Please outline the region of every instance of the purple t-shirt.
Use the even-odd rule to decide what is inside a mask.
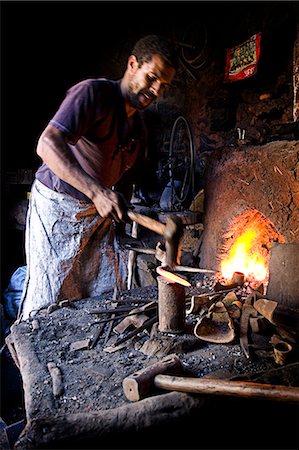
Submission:
[[[133,117],[133,125],[130,129],[128,124],[124,101],[120,88],[120,82],[114,80],[100,79],[87,79],[80,82],[69,89],[66,96],[55,115],[50,121],[51,125],[57,128],[67,136],[70,150],[84,171],[104,186],[110,188],[120,180],[125,171],[132,167],[145,150],[146,146],[146,132],[142,114],[137,111]],[[56,176],[44,162],[36,173],[36,178],[45,185],[55,191],[68,194],[80,200],[90,201],[85,195]]]

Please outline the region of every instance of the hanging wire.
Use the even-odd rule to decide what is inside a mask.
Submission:
[[[194,22],[185,27],[185,31],[177,31],[174,27],[173,32],[173,39],[179,50],[179,57],[182,68],[187,72],[194,81],[196,81],[197,77],[194,72],[206,65],[208,60],[208,33],[206,25],[200,22]]]
[[[180,42],[182,59],[193,69],[199,69],[205,64],[207,59],[205,54],[207,46],[208,35],[206,27],[202,24],[191,24],[186,30],[183,36],[181,44]],[[192,27],[197,33],[199,29],[203,31],[200,36],[202,42],[198,42],[195,44],[191,44],[190,42],[192,39]],[[191,57],[185,54],[188,50],[195,51],[196,49],[196,53],[195,57]],[[197,28],[193,27],[197,26]],[[191,36],[188,35],[191,34]]]

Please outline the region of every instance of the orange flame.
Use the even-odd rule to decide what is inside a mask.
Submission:
[[[191,285],[188,281],[183,278],[168,271],[159,266],[156,270],[158,274],[162,276],[164,278],[169,282],[174,284],[175,283],[182,284],[180,285],[187,286],[191,286]]]
[[[220,269],[223,277],[228,279],[232,278],[234,272],[243,272],[246,279],[253,279],[257,281],[262,282],[266,280],[268,276],[268,270],[261,252],[257,250],[261,244],[257,242],[258,234],[254,228],[249,228],[237,238],[230,250],[227,258],[222,260]]]

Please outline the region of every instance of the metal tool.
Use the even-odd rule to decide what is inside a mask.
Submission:
[[[137,213],[133,211],[129,210],[127,214],[130,220],[134,221],[140,225],[145,227],[156,233],[161,235],[164,237],[166,250],[165,255],[165,265],[172,267],[179,263],[179,247],[181,239],[183,235],[183,225],[182,221],[179,217],[173,216],[169,216],[167,219],[166,224],[160,222],[150,217]]]

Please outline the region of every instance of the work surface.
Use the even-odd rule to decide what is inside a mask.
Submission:
[[[98,298],[89,298],[74,302],[73,306],[65,306],[57,309],[50,313],[46,310],[41,310],[30,320],[13,325],[10,339],[23,379],[27,425],[16,445],[16,449],[45,448],[76,448],[62,446],[61,442],[71,436],[78,436],[84,440],[84,436],[96,436],[98,441],[112,434],[147,429],[159,423],[173,421],[189,416],[194,411],[199,411],[203,404],[203,396],[176,392],[162,393],[132,404],[124,395],[122,385],[123,379],[134,372],[162,359],[163,355],[160,349],[155,355],[144,354],[145,345],[151,338],[148,331],[143,331],[125,343],[125,347],[112,352],[105,351],[103,345],[109,324],[107,323],[103,334],[93,349],[84,344],[94,337],[103,316],[89,313],[98,308],[111,308],[112,293]],[[174,348],[168,348],[168,353],[176,353],[184,364],[188,372],[194,377],[213,376],[218,378],[239,379],[269,383],[298,386],[298,366],[296,362],[285,367],[279,367],[275,364],[266,339],[262,342],[266,345],[258,345],[252,357],[246,358],[237,340],[229,344],[214,344],[201,341],[192,334],[192,320],[186,330],[186,334],[179,336],[171,335],[165,337],[174,343]],[[151,301],[158,299],[156,285],[123,292],[122,299],[129,300],[145,299]],[[54,371],[58,369],[58,383],[54,388],[50,362]],[[105,345],[105,350],[117,339],[112,333],[110,339]],[[218,415],[227,414],[224,408]],[[58,447],[53,446],[56,441],[60,442]],[[88,448],[84,444],[77,448]]]

